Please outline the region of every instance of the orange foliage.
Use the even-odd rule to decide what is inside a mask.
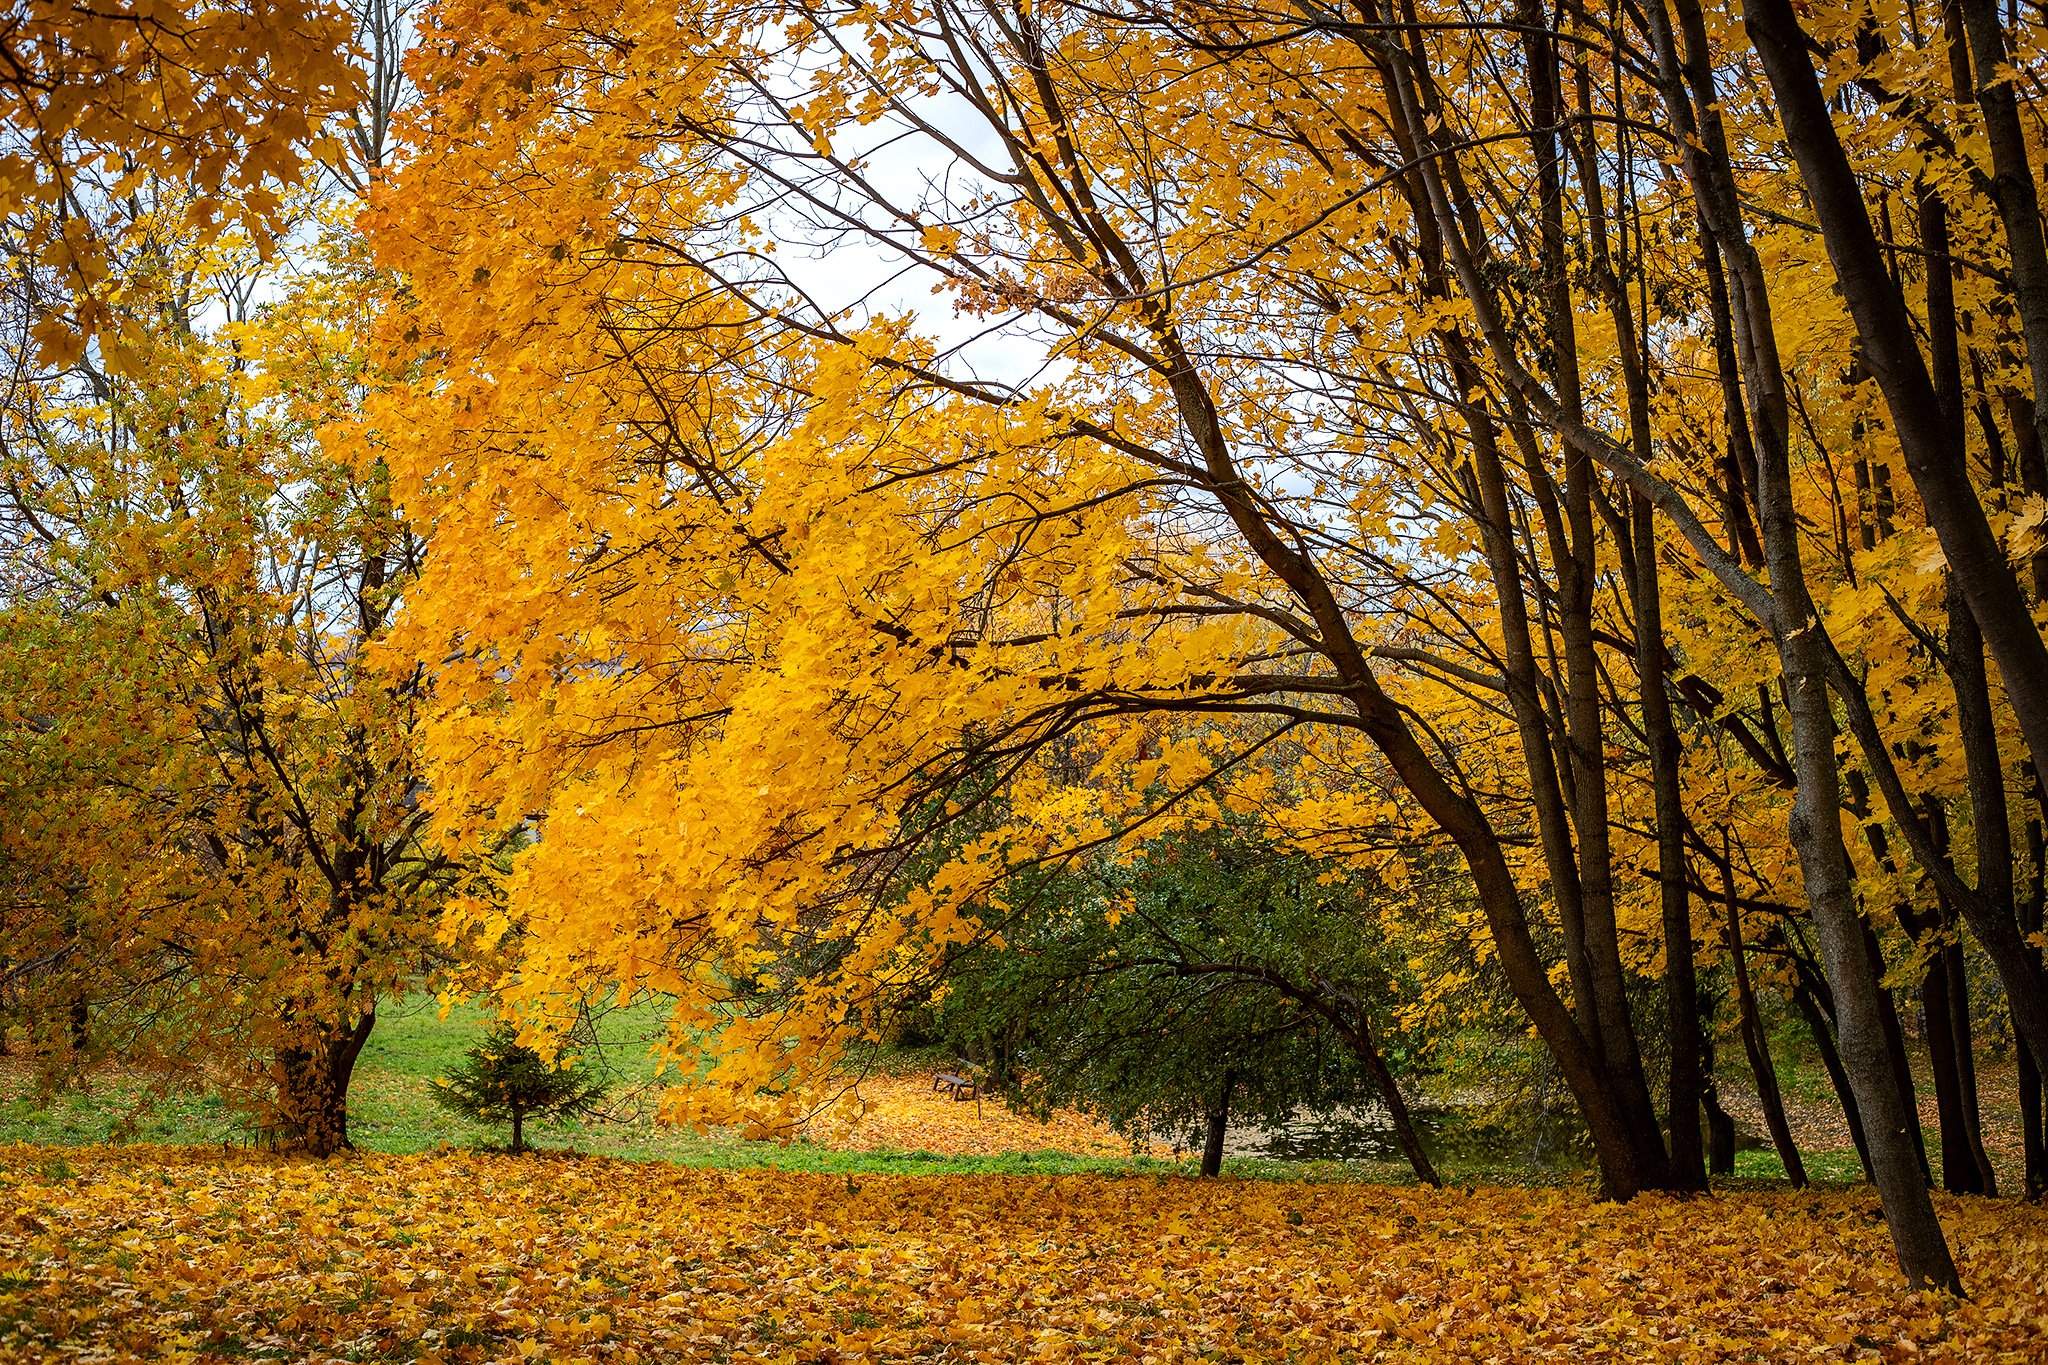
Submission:
[[[90,334],[122,323],[110,305],[133,282],[118,247],[152,241],[168,223],[213,236],[225,222],[239,226],[268,252],[286,221],[282,195],[302,176],[309,153],[328,150],[322,122],[350,108],[362,94],[362,77],[349,61],[350,16],[329,0],[270,0],[254,5],[221,5],[202,0],[116,0],[108,5],[48,0],[13,7],[0,46],[0,123],[8,149],[0,157],[0,213],[8,222],[15,259],[61,268],[71,307],[46,301],[30,327],[45,361],[63,368],[82,357]],[[141,191],[161,178],[184,185],[189,202],[144,216]],[[80,205],[123,203],[131,215],[103,214],[97,223]]]
[[[1655,1197],[1615,1206],[1566,1191],[1492,1189],[1470,1194],[1345,1185],[1078,1177],[844,1177],[678,1169],[597,1159],[551,1160],[462,1155],[312,1164],[141,1149],[72,1151],[58,1168],[47,1149],[0,1148],[0,1360],[326,1358],[503,1361],[1181,1360],[1191,1358],[1333,1360],[2037,1359],[2047,1308],[2048,1210],[1977,1200],[1939,1202],[1977,1298],[1961,1302],[1896,1290],[1870,1193],[1734,1194],[1703,1204]]]
[[[843,1103],[810,1123],[804,1135],[826,1145],[857,1150],[918,1150],[962,1157],[1045,1151],[1094,1156],[1130,1156],[1132,1143],[1099,1121],[1070,1110],[1057,1111],[1048,1122],[1010,1109],[998,1098],[983,1096],[979,1102],[954,1100],[947,1092],[934,1089],[932,1073],[903,1076],[871,1075],[861,1079]],[[1167,1155],[1168,1148],[1154,1143],[1153,1153]]]

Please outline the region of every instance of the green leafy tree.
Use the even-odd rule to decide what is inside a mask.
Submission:
[[[465,1118],[488,1123],[511,1123],[513,1153],[525,1152],[524,1123],[530,1117],[555,1118],[597,1112],[608,1084],[581,1058],[552,1061],[519,1042],[516,1028],[502,1024],[481,1044],[468,1050],[466,1061],[435,1087],[434,1096],[443,1107]]]
[[[1280,1122],[1302,1107],[1327,1108],[1374,1098],[1385,1106],[1418,1178],[1437,1182],[1396,1083],[1392,1065],[1407,1053],[1381,1032],[1399,984],[1359,929],[1362,888],[1306,857],[1280,851],[1250,832],[1226,829],[1186,832],[1150,841],[1135,861],[1051,876],[992,940],[959,955],[938,1004],[937,1031],[951,1046],[986,1063],[998,1087],[1030,1108],[1078,1105],[1134,1136],[1177,1131],[1202,1135],[1204,1174],[1219,1173],[1226,1127],[1232,1118]]]

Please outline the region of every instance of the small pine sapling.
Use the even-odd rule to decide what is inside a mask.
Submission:
[[[513,1153],[525,1152],[524,1123],[529,1116],[549,1118],[597,1112],[608,1084],[579,1058],[558,1066],[519,1042],[516,1028],[501,1024],[483,1043],[468,1050],[466,1061],[449,1076],[436,1081],[434,1099],[449,1111],[470,1119],[490,1123],[511,1123]]]

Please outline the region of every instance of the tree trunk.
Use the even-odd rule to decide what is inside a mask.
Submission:
[[[1417,1178],[1426,1184],[1439,1187],[1442,1183],[1422,1144],[1401,1090],[1373,1039],[1370,1017],[1356,996],[1311,973],[1311,985],[1303,985],[1272,969],[1233,964],[1182,964],[1181,971],[1220,972],[1256,978],[1329,1023],[1343,1042],[1364,1064],[1389,1112],[1390,1122]]]
[[[2044,1134],[2043,1075],[2041,1067],[2025,1044],[2021,1043],[2018,1049],[2017,1067],[2023,1143],[2023,1177],[2026,1199],[2039,1201],[2048,1189],[2048,1134]]]
[[[1996,1174],[1984,1143],[1974,1049],[1974,1027],[1971,1017],[1967,965],[1960,947],[1952,942],[1947,946],[1944,957],[1949,983],[1948,989],[1961,1102],[1971,1159],[1977,1169],[1980,1191],[1987,1196],[1997,1196]]]
[[[1735,1168],[1736,1144],[1736,1127],[1733,1117],[1722,1107],[1715,1087],[1709,1086],[1703,1091],[1703,1102],[1707,1131],[1707,1156],[1710,1175],[1733,1176]]]
[[[2023,1038],[2017,1044],[2018,1081],[2022,1123],[2024,1186],[2028,1199],[2039,1199],[2048,1193],[2048,1129],[2044,1123],[2044,1099],[2048,1099],[2048,1086],[2044,1086],[2043,1057],[2033,1051]],[[2048,894],[2048,834],[2038,816],[2027,822],[2025,837],[2032,870],[2027,894],[2018,898],[2018,912],[2021,929],[2030,935],[2041,929],[2044,894]],[[2038,796],[2038,781],[2033,785]]]
[[[1680,744],[1667,691],[1656,514],[1651,500],[1640,488],[1629,494],[1626,536],[1617,535],[1624,581],[1636,614],[1635,658],[1642,728],[1649,752],[1657,836],[1661,923],[1666,951],[1664,989],[1669,1047],[1667,1184],[1680,1190],[1706,1187],[1699,1123],[1699,1031],[1690,909],[1687,890]],[[1649,377],[1634,308],[1624,281],[1628,234],[1610,235],[1590,81],[1582,65],[1576,87],[1582,136],[1564,135],[1575,156],[1598,291],[1607,303],[1626,400],[1630,448],[1640,461],[1652,460],[1656,448]],[[1631,1032],[1627,1045],[1640,1070],[1640,1055]],[[1555,70],[1555,42],[1545,42],[1545,53]],[[1628,177],[1627,161],[1617,174]]]
[[[1219,1094],[1207,1113],[1205,1142],[1200,1171],[1201,1176],[1212,1178],[1220,1175],[1224,1154],[1224,1147],[1231,1097],[1236,1078],[1234,1071],[1226,1070],[1223,1076]]]
[[[1724,866],[1724,929],[1738,1001],[1740,1029],[1769,1134],[1793,1188],[1804,1188],[1808,1182],[1797,1146],[1791,1134],[1773,1064],[1748,973],[1733,878],[1732,856]],[[1728,840],[1724,830],[1724,852]]]
[[[2040,406],[2023,395],[2007,393],[2003,403],[2014,432],[2014,462],[2023,487],[2031,493],[2048,497],[2048,453],[2044,448],[2037,423]],[[2030,556],[2030,582],[2035,603],[2048,602],[2048,545]],[[1997,429],[1995,425],[1987,429],[1995,433]]]
[[[524,1109],[515,1104],[511,1114],[512,1128],[512,1144],[511,1149],[513,1154],[523,1154],[526,1150],[523,1135]],[[1220,1128],[1216,1128],[1213,1134],[1218,1145],[1220,1159]],[[1205,1170],[1205,1174],[1213,1173]],[[1212,1125],[1216,1122],[1212,1118]]]
[[[353,1147],[348,1134],[347,1097],[354,1066],[374,1025],[374,1009],[365,1011],[352,1025],[336,1027],[316,1043],[280,1050],[277,1057],[278,1117],[289,1129],[287,1145],[322,1159]]]
[[[1709,1174],[1715,1176],[1733,1175],[1736,1136],[1734,1121],[1720,1103],[1716,1079],[1715,1046],[1711,1027],[1703,1027],[1701,1033],[1701,1100],[1706,1130],[1706,1161]],[[1699,1012],[1704,1020],[1711,1021],[1711,1010],[1704,1004]]]
[[[1843,1110],[1845,1120],[1866,1181],[1873,1180],[1873,1171],[1868,1144],[1854,1094],[1842,1065],[1831,1022],[1802,974],[1796,978],[1792,994],[1794,1003],[1806,1021],[1818,1053]]]
[[[1341,1027],[1340,1035],[1366,1065],[1388,1109],[1391,1125],[1418,1181],[1439,1188],[1443,1183],[1422,1143],[1403,1095],[1361,1018],[1359,1023]]]
[[[1792,727],[1798,785],[1788,835],[1799,857],[1820,950],[1836,997],[1839,1036],[1845,1067],[1867,1126],[1876,1181],[1902,1269],[1910,1283],[1959,1292],[1960,1280],[1925,1185],[1915,1141],[1917,1118],[1903,1106],[1884,1027],[1882,989],[1865,948],[1867,930],[1855,898],[1851,868],[1841,835],[1840,769],[1835,749],[1836,731],[1816,613],[1805,583],[1786,449],[1760,448],[1760,470],[1765,493],[1760,511],[1773,595],[1787,709]]]
[[[1493,424],[1476,415],[1466,420],[1473,439],[1472,473],[1479,504],[1477,517],[1501,613],[1503,684],[1515,721],[1529,786],[1529,796],[1560,925],[1567,975],[1580,1028],[1590,1038],[1597,1036],[1596,988],[1586,950],[1578,862],[1558,761],[1552,748],[1553,730],[1540,698],[1538,669],[1525,601],[1523,577],[1512,538],[1512,521],[1505,474]],[[1465,386],[1466,402],[1483,415],[1480,371],[1463,353],[1462,343],[1453,337],[1445,342]]]
[[[1960,972],[1960,951],[1943,937],[1953,926],[1952,908],[1943,896],[1940,915],[1901,901],[1895,914],[1921,958],[1918,991],[1941,1144],[1942,1184],[1953,1193],[1984,1193],[1991,1176],[1988,1160],[1983,1158],[1974,1091],[1974,1065],[1967,1053],[1970,1043],[1966,982]],[[1928,797],[1924,802],[1929,833],[1941,857],[1947,857],[1948,837],[1945,810],[1940,802]],[[1910,1079],[1904,1081],[1906,1102],[1917,1112]],[[1894,1049],[1895,1057],[1905,1058],[1902,1032]],[[1873,827],[1871,833],[1882,860],[1884,848]],[[1902,1077],[1910,1077],[1909,1062],[1897,1063]],[[1958,1015],[1956,993],[1963,992],[1963,1016]],[[1873,938],[1871,951],[1874,959],[1878,951]]]
[[[1935,1095],[1941,1147],[1942,1184],[1951,1193],[1986,1194],[1978,1157],[1982,1147],[1965,1097],[1960,1051],[1964,1044],[1955,1036],[1955,1007],[1951,997],[1952,980],[1946,960],[1955,949],[1951,946],[1938,947],[1924,966],[1920,986],[1923,1026]]]
[[[1565,656],[1566,715],[1585,954],[1591,977],[1593,1031],[1613,1094],[1631,1134],[1643,1184],[1655,1187],[1669,1182],[1668,1164],[1628,1004],[1615,915],[1605,735],[1593,618],[1597,563],[1594,495],[1597,470],[1587,449],[1565,441],[1562,517],[1545,516],[1557,584],[1557,615]],[[1564,216],[1559,127],[1563,108],[1556,47],[1542,0],[1524,0],[1518,9],[1529,80],[1530,133],[1538,180],[1539,285],[1545,311],[1552,382],[1565,422],[1577,424],[1584,416]],[[1533,492],[1544,499],[1542,464],[1531,460]]]
[[[1900,1113],[1905,1116],[1908,1137],[1923,1183],[1931,1187],[1934,1180],[1919,1119],[1917,1088],[1912,1071],[1903,1023],[1893,992],[1880,986],[1878,997],[1880,1028],[1890,1065]],[[1875,933],[1865,924],[1865,950],[1874,978],[1881,982],[1886,973],[1879,942]]]
[[[1664,989],[1669,1040],[1668,1115],[1671,1184],[1679,1188],[1705,1189],[1706,1175],[1700,1141],[1701,1043],[1691,911],[1687,889],[1680,765],[1681,745],[1664,689],[1660,588],[1653,513],[1647,499],[1635,498],[1638,663],[1644,726],[1650,744],[1657,833],[1661,918],[1666,954]]]
[[[2015,878],[2006,786],[1981,632],[1952,574],[1947,581],[1948,669],[1957,710],[1957,731],[1964,750],[1977,869],[1976,892],[1987,905],[1983,914],[2015,923]],[[1983,1143],[1966,972],[1960,947],[1948,941],[1931,967],[1944,975],[1940,992],[1951,1022],[1939,1031],[1946,1039],[1953,1093],[1943,1108],[1943,1184],[1952,1191],[1996,1194],[1996,1176]],[[1923,245],[1928,249],[1926,310],[1932,374],[1952,446],[1966,449],[1966,413],[1946,206],[1933,185],[1923,181],[1920,191]],[[1947,34],[1952,74],[1967,83],[1969,64],[1957,33]],[[2048,347],[2048,331],[2029,333],[2030,341]],[[1930,1020],[1928,1034],[1931,1054],[1936,1052],[1937,1030]],[[1944,7],[1945,22],[1952,23],[1957,16],[1954,4]],[[2032,225],[2035,254],[2039,256],[2039,221]],[[1937,1003],[1923,991],[1924,1006],[1931,1012]],[[2009,101],[2010,86],[1999,87]],[[2035,361],[2048,361],[2047,349]],[[1994,468],[1994,483],[2004,475]]]

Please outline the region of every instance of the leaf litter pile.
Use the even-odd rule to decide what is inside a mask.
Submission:
[[[824,1145],[851,1150],[920,1150],[959,1156],[988,1156],[1025,1151],[1111,1157],[1132,1155],[1133,1143],[1106,1125],[1072,1110],[1059,1110],[1045,1120],[1010,1109],[1000,1098],[990,1097],[979,1103],[957,1101],[934,1086],[929,1072],[904,1075],[877,1074],[863,1077],[851,1093],[847,1105],[812,1120],[804,1136]],[[1146,1145],[1149,1155],[1170,1156],[1171,1147],[1157,1142]]]
[[[454,1361],[1239,1360],[2041,1359],[2048,1340],[2048,1211],[2007,1201],[1940,1201],[1974,1298],[1961,1302],[1901,1291],[1869,1192],[1729,1194],[1699,1205],[1655,1196],[1617,1207],[1571,1191],[1491,1188],[1472,1193],[1355,1185],[1077,1177],[886,1177],[694,1170],[592,1158],[373,1157],[323,1164],[145,1148],[71,1150],[0,1148],[0,1361],[293,1359]]]

